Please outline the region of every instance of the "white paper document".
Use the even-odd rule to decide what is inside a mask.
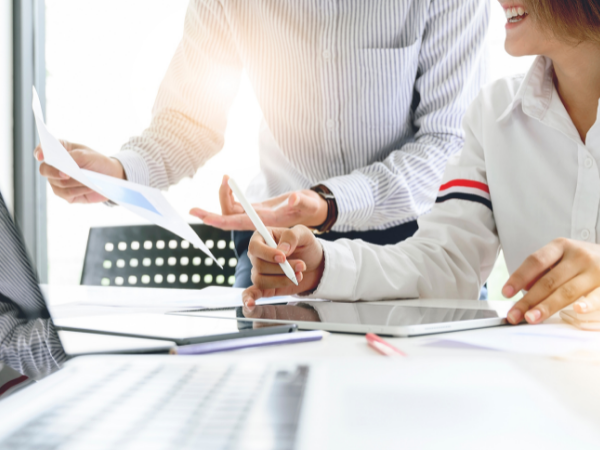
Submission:
[[[436,342],[451,342],[464,344],[496,350],[550,356],[559,356],[582,350],[591,350],[600,349],[600,333],[588,331],[582,331],[566,324],[552,324],[506,326],[476,330],[451,334]]]
[[[122,287],[80,286],[56,286],[42,285],[43,292],[51,307],[51,311],[62,317],[69,316],[107,314],[112,312],[106,308],[112,308],[115,313],[148,312],[171,312],[198,309],[232,308],[242,306],[242,288],[235,288],[214,286],[199,290],[181,289]],[[271,304],[278,304],[298,301],[297,297],[287,296],[281,296],[261,299],[256,303],[260,305]],[[89,309],[90,314],[86,313]]]
[[[45,162],[107,198],[122,207],[129,210],[152,223],[168,230],[186,240],[209,256],[222,268],[217,260],[199,237],[182,217],[178,215],[159,190],[138,184],[82,169],[77,164],[62,145],[48,130],[45,124],[40,102],[35,88],[33,88],[33,108],[36,124],[43,150]]]

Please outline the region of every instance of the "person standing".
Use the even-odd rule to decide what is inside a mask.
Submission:
[[[324,239],[357,238],[379,244],[396,243],[412,235],[417,229],[416,218],[432,209],[447,159],[463,146],[462,116],[484,82],[484,41],[489,18],[488,0],[382,0],[374,1],[240,0],[235,2],[192,0],[187,11],[183,37],[159,90],[149,128],[125,144],[111,159],[82,145],[66,143],[66,147],[81,167],[162,189],[192,175],[223,146],[228,111],[235,97],[242,71],[246,70],[264,115],[260,135],[260,173],[247,190],[266,226],[290,227],[301,223],[323,234]],[[196,208],[190,212],[210,225],[233,231],[239,260],[236,270],[236,286],[249,287],[251,265],[246,254],[252,225],[232,196],[225,177],[220,190],[221,216]],[[71,202],[98,202],[106,199],[44,163],[39,171],[48,178],[55,194]],[[43,149],[37,148],[36,158],[43,161]]]

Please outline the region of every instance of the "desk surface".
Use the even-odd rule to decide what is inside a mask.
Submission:
[[[497,351],[474,348],[462,348],[433,345],[440,335],[408,338],[385,338],[390,342],[407,353],[409,359],[458,359],[465,360],[486,358],[508,361],[515,365],[545,388],[567,409],[582,418],[600,423],[600,363],[570,361],[544,356]],[[383,358],[368,347],[364,336],[358,335],[333,333],[321,341],[291,345],[246,349],[227,353],[199,356],[216,360],[229,359],[235,354],[236,358],[268,361],[286,359],[352,358],[359,357],[376,359]],[[407,305],[456,306],[467,308],[488,308],[492,302],[435,300],[403,300],[397,302]],[[64,302],[66,295],[61,295],[61,288],[53,286],[48,299],[50,305]],[[68,287],[68,298],[73,299],[73,293],[79,290],[83,293],[87,287]],[[512,302],[493,302],[492,306],[510,308]],[[560,323],[557,316],[549,319],[546,323]],[[114,308],[113,313],[120,313],[119,308]],[[110,288],[105,288],[110,296]],[[177,295],[176,289],[172,295]],[[110,313],[105,309],[104,314]]]

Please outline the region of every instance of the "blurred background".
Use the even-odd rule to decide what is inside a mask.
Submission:
[[[46,116],[48,126],[56,136],[86,145],[108,155],[116,153],[129,138],[142,132],[150,121],[152,105],[159,85],[182,34],[184,17],[188,0],[46,0]],[[187,213],[194,205],[219,213],[218,190],[223,173],[233,176],[244,189],[258,171],[258,128],[262,113],[245,75],[235,102],[230,112],[224,147],[221,153],[208,162],[193,179],[186,179],[166,192],[166,196],[180,214],[191,222],[197,221]],[[103,205],[70,205],[55,196],[48,187],[47,198],[49,284],[79,284],[89,227],[141,223],[137,217],[120,208],[108,208]],[[512,58],[503,48],[505,16],[497,1],[491,0],[492,18],[488,38],[487,52],[489,81],[528,70],[533,58]],[[508,276],[504,260],[501,256],[489,281],[490,299],[501,299],[500,289]]]

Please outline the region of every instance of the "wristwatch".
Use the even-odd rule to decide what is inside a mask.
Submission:
[[[337,204],[333,193],[325,185],[320,184],[315,186],[310,188],[310,189],[318,194],[326,201],[327,205],[327,216],[325,221],[320,225],[312,228],[313,233],[317,234],[321,234],[329,232],[337,220],[338,214]]]

